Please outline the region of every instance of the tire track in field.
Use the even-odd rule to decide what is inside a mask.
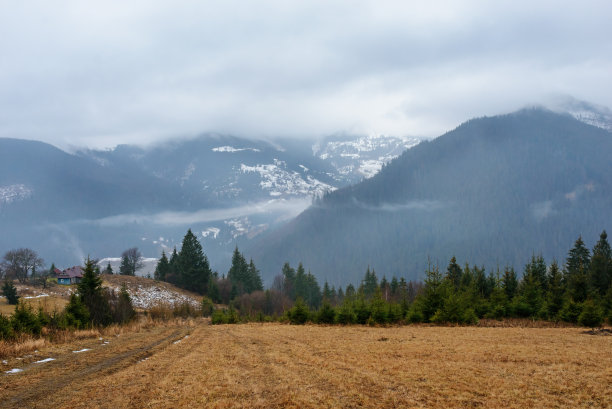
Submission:
[[[52,404],[57,405],[63,400],[63,393],[65,389],[74,388],[75,384],[88,382],[92,380],[91,376],[100,377],[116,371],[122,368],[125,361],[136,363],[138,359],[151,355],[151,351],[157,347],[169,345],[189,334],[189,328],[180,328],[175,330],[170,334],[147,344],[115,355],[107,359],[103,359],[78,370],[48,379],[44,377],[36,383],[30,384],[12,393],[12,395],[4,398],[3,407],[8,408],[41,407],[48,407]],[[67,359],[59,359],[54,362],[54,366],[60,365]]]

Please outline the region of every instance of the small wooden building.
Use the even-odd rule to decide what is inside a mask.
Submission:
[[[57,274],[58,284],[64,285],[79,284],[83,276],[83,271],[82,267],[78,266],[74,266],[61,272],[58,276]]]

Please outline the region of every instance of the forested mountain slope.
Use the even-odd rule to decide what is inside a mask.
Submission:
[[[412,279],[421,277],[428,261],[445,266],[453,254],[461,262],[485,264],[488,270],[512,264],[520,270],[532,253],[542,253],[546,259],[562,259],[579,234],[591,239],[612,225],[612,135],[606,130],[585,124],[569,116],[540,109],[526,109],[512,114],[471,120],[434,140],[421,143],[390,163],[377,175],[358,184],[330,193],[289,224],[255,243],[249,251],[264,273],[275,274],[284,261],[301,262],[318,277],[336,284],[358,281],[369,264],[380,275],[402,275]]]

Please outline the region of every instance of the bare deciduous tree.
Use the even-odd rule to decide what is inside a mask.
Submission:
[[[126,250],[122,254],[122,258],[120,268],[120,274],[125,275],[129,275],[134,276],[136,271],[142,268],[144,264],[142,255],[138,248],[134,247]]]
[[[19,249],[14,249],[7,252],[4,256],[3,266],[7,277],[17,278],[20,283],[24,283],[27,282],[29,274],[35,272],[37,268],[42,268],[44,264],[43,258],[42,260],[35,251],[28,248],[21,248]]]

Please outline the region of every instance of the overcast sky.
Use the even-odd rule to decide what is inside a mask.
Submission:
[[[22,1],[0,0],[0,136],[43,140],[63,147],[76,146],[109,147],[121,143],[144,143],[164,138],[215,132],[257,137],[318,137],[340,131],[435,137],[472,117],[502,113],[565,95],[612,107],[612,3],[608,1],[355,1],[181,1]]]

